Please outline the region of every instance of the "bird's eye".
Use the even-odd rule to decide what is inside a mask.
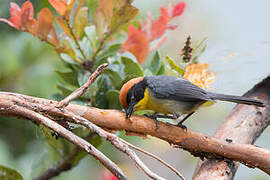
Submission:
[[[135,101],[135,97],[133,95],[131,98],[131,102],[134,102]]]

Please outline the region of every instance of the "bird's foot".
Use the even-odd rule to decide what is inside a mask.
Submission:
[[[51,135],[53,138],[54,136],[57,141],[59,137],[58,133],[54,132],[51,132]]]
[[[155,121],[156,129],[154,130],[158,130],[159,128],[159,122],[156,118]]]
[[[156,129],[155,130],[159,129],[159,123],[157,119],[158,118],[157,114],[149,115],[147,114],[143,115],[151,119],[155,120]]]
[[[144,114],[145,117],[152,119],[155,119],[153,120],[157,119],[157,118],[156,114],[148,115],[150,114]]]
[[[180,122],[177,124],[177,127],[179,127],[186,131],[187,129],[187,127]]]

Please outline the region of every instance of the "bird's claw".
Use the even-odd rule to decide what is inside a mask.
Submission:
[[[158,130],[159,128],[159,123],[157,119],[155,119],[155,121],[156,129],[154,130]]]
[[[177,127],[179,127],[186,131],[187,129],[187,127],[181,123],[179,123],[178,122]]]
[[[144,116],[149,118],[155,120],[155,124],[156,126],[155,130],[159,129],[159,123],[157,119],[157,115],[155,114],[152,115],[144,114]]]

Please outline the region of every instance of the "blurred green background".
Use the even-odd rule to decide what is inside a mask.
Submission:
[[[206,36],[208,37],[208,46],[200,61],[207,62],[211,64],[211,70],[215,72],[217,76],[216,82],[212,85],[213,91],[241,95],[269,74],[270,24],[264,19],[270,16],[269,10],[270,2],[265,0],[256,3],[250,0],[240,0],[236,2],[232,0],[218,1],[186,0],[187,7],[183,15],[173,21],[180,26],[176,31],[168,32],[168,41],[162,46],[161,51],[162,56],[169,55],[177,59],[179,52],[187,36],[191,35],[194,40],[199,40]],[[34,96],[49,98],[53,93],[57,92],[56,85],[59,79],[54,70],[61,69],[62,64],[57,55],[51,47],[26,33],[19,32],[3,23],[0,23],[0,91],[7,91],[21,93]],[[37,169],[49,167],[53,162],[53,158],[48,158],[49,150],[38,129],[31,122],[10,118],[0,117],[0,164],[18,170],[26,180],[33,178]],[[127,140],[159,156],[177,168],[187,179],[191,179],[197,160],[188,153],[179,149],[174,149],[164,142],[152,137],[146,140],[139,137],[127,137],[119,133]],[[201,109],[185,124],[190,128],[196,131],[212,135],[235,104],[219,102],[213,106]],[[89,156],[71,171],[63,173],[54,180],[71,180],[75,179],[88,180],[99,180],[104,169],[96,160]],[[104,142],[100,149],[123,169],[131,179],[148,179],[141,170],[137,169],[131,161],[108,143]],[[153,0],[135,0],[134,5],[140,9],[140,17],[144,17],[149,10],[156,16],[159,12],[159,7],[175,1]],[[235,179],[262,180],[270,178],[259,169],[250,169],[242,165],[236,174]],[[155,161],[143,155],[139,154],[150,168],[167,179],[176,179],[175,175],[166,168]],[[9,0],[0,1],[0,17],[9,18]],[[267,140],[270,135],[268,128],[255,144],[270,149],[270,145]],[[36,10],[48,6],[47,0],[31,0]],[[21,5],[24,1],[14,1]]]

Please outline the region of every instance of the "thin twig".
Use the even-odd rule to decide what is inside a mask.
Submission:
[[[63,137],[75,145],[81,148],[86,152],[94,157],[98,160],[107,168],[117,177],[122,180],[126,180],[127,176],[123,173],[121,169],[107,157],[93,146],[85,140],[80,137],[77,136],[70,131],[66,129],[52,120],[34,111],[27,109],[27,108],[12,104],[4,104],[4,103],[0,101],[0,114],[3,109],[5,109],[7,113],[8,112],[12,113],[15,116],[19,116],[33,120],[35,123],[40,124],[40,123],[56,132]]]
[[[126,154],[134,161],[136,165],[142,169],[145,173],[147,175],[152,179],[157,180],[165,180],[165,179],[159,176],[150,170],[136,154],[136,153],[129,148],[128,145],[124,144],[120,139],[120,138],[113,134],[106,131],[89,121],[82,117],[70,112],[63,112],[66,114],[66,118],[67,117],[73,121],[73,123],[80,124],[88,128],[92,131],[96,133],[100,136],[108,140],[118,149]]]
[[[103,70],[109,65],[105,63],[105,64],[100,65],[95,71],[89,78],[87,82],[79,88],[77,89],[64,99],[59,102],[56,106],[58,108],[62,108],[66,106],[73,100],[83,95],[89,87],[103,71]]]
[[[121,141],[134,149],[136,149],[136,150],[141,152],[155,159],[166,166],[174,172],[175,172],[175,173],[180,179],[185,180],[184,176],[172,166],[157,156],[147,151],[143,150],[143,149],[136,146],[122,139],[120,139]]]
[[[68,155],[62,156],[60,160],[57,165],[48,169],[36,178],[33,180],[47,180],[49,179],[57,176],[64,171],[67,171],[71,169],[75,166],[73,163],[74,160],[80,152],[81,148],[77,146],[75,146],[71,152]],[[84,139],[88,141],[88,140],[92,138],[96,133],[94,133],[90,132]]]

